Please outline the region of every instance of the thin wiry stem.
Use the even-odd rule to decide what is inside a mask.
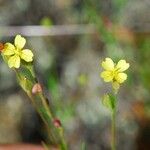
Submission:
[[[112,120],[111,129],[111,150],[116,150],[116,111],[115,108],[112,112],[112,117],[111,115]]]

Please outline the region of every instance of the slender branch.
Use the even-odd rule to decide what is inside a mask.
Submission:
[[[51,139],[55,144],[56,142],[56,140],[54,135],[53,134],[53,133],[50,128],[50,123],[49,125],[48,120],[46,120],[44,116],[39,109],[39,108],[36,103],[34,97],[33,98],[32,93],[28,92],[27,94],[30,99],[32,103],[32,104],[40,116],[46,126],[47,132],[48,130],[48,135],[49,139]]]
[[[111,150],[116,150],[116,109],[113,109],[111,119],[112,119],[111,130],[111,137],[112,135],[111,139],[112,137],[111,142]]]

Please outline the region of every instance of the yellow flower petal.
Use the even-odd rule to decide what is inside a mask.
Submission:
[[[22,49],[24,46],[26,42],[26,39],[20,35],[17,35],[15,38],[15,39],[14,43],[17,48]]]
[[[119,73],[115,76],[115,80],[119,83],[123,83],[127,78],[127,74],[123,73]]]
[[[113,59],[107,58],[106,57],[105,61],[102,62],[102,66],[105,70],[110,71],[114,69],[114,62],[111,60]]]
[[[116,67],[120,73],[121,72],[122,72],[128,69],[129,67],[129,63],[125,63],[127,62],[125,60],[121,60],[117,63]]]
[[[7,56],[8,56],[12,55],[16,52],[14,51],[15,49],[14,45],[10,43],[6,43],[4,46],[3,54]]]
[[[113,77],[111,72],[109,71],[103,71],[100,75],[104,80],[105,82],[109,82],[113,80]]]
[[[27,49],[23,50],[22,50],[21,54],[21,58],[27,62],[32,62],[33,60],[33,54],[31,50]]]
[[[20,66],[20,57],[17,55],[13,55],[15,56],[11,56],[8,61],[8,65],[11,69],[13,66],[15,68],[19,68]]]

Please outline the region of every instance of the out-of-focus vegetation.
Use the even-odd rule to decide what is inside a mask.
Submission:
[[[85,147],[90,150],[106,150],[110,148],[110,137],[109,126],[110,122],[109,113],[102,105],[100,100],[104,92],[109,90],[99,77],[99,74],[101,70],[99,66],[100,61],[107,56],[115,60],[125,59],[129,62],[131,67],[128,72],[128,81],[121,89],[119,96],[118,126],[118,136],[117,141],[118,149],[125,150],[150,150],[150,91],[150,68],[149,70],[150,62],[150,31],[149,8],[150,4],[150,0],[131,0],[133,1],[125,0],[54,0],[45,0],[44,2],[40,0],[28,0],[24,1],[14,0],[0,0],[0,31],[2,26],[8,27],[15,26],[38,25],[51,28],[55,25],[66,25],[70,26],[74,24],[92,24],[96,31],[91,34],[66,35],[48,36],[32,36],[28,37],[28,45],[34,52],[36,58],[35,63],[35,68],[40,80],[43,84],[47,96],[50,97],[50,104],[65,128],[66,134],[66,138],[70,146],[71,150],[85,149]],[[0,142],[1,144],[22,142],[39,143],[46,138],[46,134],[43,130],[43,124],[31,106],[25,94],[21,91],[16,82],[14,74],[8,68],[0,59]],[[7,37],[0,35],[1,43],[13,39],[13,37]],[[16,28],[13,34],[21,34],[23,31]]]

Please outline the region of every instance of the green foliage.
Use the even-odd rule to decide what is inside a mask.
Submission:
[[[89,23],[94,23],[96,25],[97,31],[98,29],[100,39],[104,42],[111,43],[115,43],[116,41],[115,37],[111,34],[113,33],[110,33],[107,29],[103,19],[103,15],[99,12],[101,11],[96,9],[98,8],[96,8],[93,1],[89,0],[85,0],[85,14],[87,15]]]
[[[59,94],[58,79],[57,74],[55,73],[50,73],[49,77],[47,83],[48,81],[48,87],[50,91],[52,97],[55,101],[59,99],[60,95]]]
[[[74,116],[75,112],[75,108],[74,104],[70,103],[69,104],[66,100],[65,102],[61,97],[63,96],[60,94],[59,87],[59,83],[58,76],[56,72],[52,73],[54,72],[51,72],[48,80],[48,87],[50,91],[53,102],[53,106],[55,107],[55,113],[58,118],[61,118],[61,121],[64,122],[68,122],[68,120]]]
[[[108,93],[110,94],[105,94],[102,100],[102,104],[107,108],[111,110],[114,110],[116,107],[116,98],[114,94]]]
[[[18,70],[14,70],[16,71],[17,78],[21,87],[25,90],[23,91],[30,92],[31,91],[34,84],[35,83],[34,78],[31,73],[29,69],[22,67],[24,68],[19,69],[19,72]]]
[[[116,19],[117,19],[120,14],[120,12],[123,8],[123,6],[124,8],[129,0],[112,0],[114,7],[115,14],[113,15],[113,19],[117,21]]]
[[[150,77],[149,79],[150,75],[150,68],[149,70],[150,58],[149,60],[150,54],[149,48],[150,46],[150,39],[147,38],[143,40],[139,43],[138,48],[138,59],[137,59],[139,64],[138,65],[139,72],[140,76],[139,76],[141,80],[144,87],[149,91],[150,87]]]
[[[53,24],[52,20],[48,17],[43,17],[40,22],[40,25],[45,26],[52,26]]]

